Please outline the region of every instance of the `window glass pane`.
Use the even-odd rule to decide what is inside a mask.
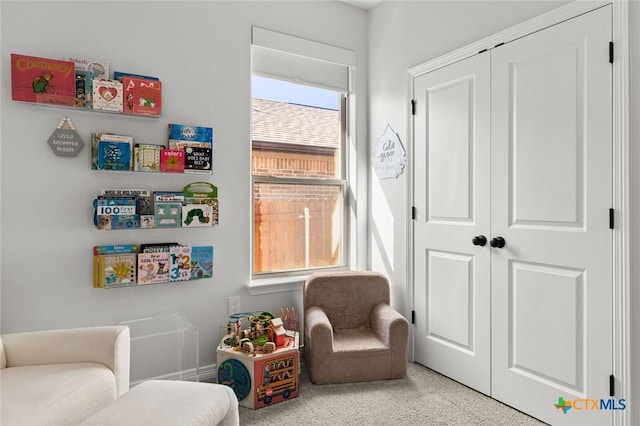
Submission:
[[[344,201],[341,185],[313,185],[266,183],[254,183],[254,273],[277,272],[336,266],[341,264]]]

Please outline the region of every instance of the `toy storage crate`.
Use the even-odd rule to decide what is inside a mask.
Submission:
[[[176,313],[168,314],[121,322],[117,325],[125,325],[129,327],[131,338],[131,355],[130,380],[132,386],[149,379],[159,379],[199,381],[199,331],[183,316]]]
[[[254,355],[239,351],[235,351],[229,346],[219,345],[217,351],[217,361],[218,383],[230,386],[234,391],[241,406],[252,409],[256,409],[297,397],[299,390],[299,381],[300,367],[299,360],[298,339],[297,334],[292,346],[278,349],[271,354],[258,354]]]

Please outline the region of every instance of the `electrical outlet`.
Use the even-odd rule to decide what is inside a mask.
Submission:
[[[229,305],[228,304],[229,311],[229,315],[232,315],[240,312],[240,296],[231,296],[233,297],[229,297],[228,301]]]

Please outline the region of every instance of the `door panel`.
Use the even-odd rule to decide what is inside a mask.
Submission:
[[[611,275],[612,233],[608,226],[608,214],[612,201],[611,65],[608,60],[608,45],[611,35],[610,7],[605,7],[492,50],[492,236],[503,236],[507,243],[503,249],[492,249],[492,397],[552,424],[606,424],[611,422],[611,411],[601,410],[565,412],[554,407],[560,395],[564,400],[608,398],[608,378],[611,373],[612,287]]]
[[[415,158],[415,203],[417,210],[414,232],[416,337],[415,342],[415,360],[469,386],[488,394],[490,390],[490,267],[488,246],[473,246],[472,239],[478,235],[488,235],[490,198],[489,189],[490,170],[489,129],[490,94],[489,54],[479,55],[416,79],[416,87]]]

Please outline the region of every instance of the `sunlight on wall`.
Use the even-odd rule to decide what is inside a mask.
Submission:
[[[374,177],[371,181],[371,197],[372,215],[371,219],[372,249],[372,264],[375,269],[379,269],[379,265],[384,265],[385,270],[389,273],[393,272],[395,262],[394,255],[394,220],[393,213],[384,192],[379,180],[373,171],[370,176]]]

